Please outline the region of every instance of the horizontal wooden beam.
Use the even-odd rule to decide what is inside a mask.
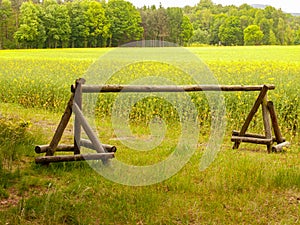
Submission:
[[[58,145],[56,149],[55,150],[59,152],[74,152],[74,146],[72,145]],[[36,146],[35,148],[35,152],[38,154],[44,153],[48,151],[49,148],[51,148],[50,145],[43,145],[39,146]]]
[[[257,138],[247,137],[243,137],[233,136],[231,139],[232,142],[237,142],[235,141],[250,143],[256,144],[269,145],[273,143],[273,140],[271,139],[263,139]]]
[[[246,133],[242,136],[247,137],[258,138],[262,139],[266,139],[267,138],[263,135],[258,134]],[[232,133],[233,136],[239,136],[240,134],[240,132],[235,130],[233,130]],[[276,137],[272,137],[273,142],[277,142],[277,141]],[[283,138],[284,140],[285,142],[285,138]]]
[[[123,85],[82,85],[82,93],[89,93],[122,92],[188,92],[211,91],[223,91],[227,92],[236,91],[261,91],[263,88],[265,86],[270,90],[276,89],[274,85],[256,85],[252,86],[236,85],[169,85],[165,86],[161,85]]]
[[[76,161],[95,160],[101,160],[105,162],[106,161],[109,159],[114,158],[114,153],[99,153],[95,154],[88,154],[82,155],[84,154],[78,155],[63,155],[49,156],[37,157],[34,161],[38,164],[46,164],[58,162],[65,162]]]
[[[74,152],[74,145],[58,145],[56,149],[57,152]],[[38,155],[39,154],[47,152],[48,148],[50,148],[50,146],[48,145],[42,145],[41,146],[37,146],[35,147],[35,151]],[[94,150],[96,150],[96,149],[92,143],[91,141],[82,139],[80,145],[87,148]],[[102,144],[102,146],[106,152],[116,152],[117,150],[118,149],[114,146],[105,144]]]
[[[82,139],[81,138],[80,145],[80,146],[94,150],[97,150],[93,144],[90,140]],[[117,150],[116,146],[109,145],[105,144],[102,144],[102,146],[106,152],[114,152],[114,154]]]

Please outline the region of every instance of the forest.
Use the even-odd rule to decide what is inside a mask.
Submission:
[[[159,7],[153,6],[145,6],[137,9],[133,4],[124,0],[111,0],[107,1],[85,0],[64,1],[48,0],[41,1],[37,0],[0,0],[0,49],[29,48],[73,48],[96,47],[116,47],[132,41],[143,40],[155,40],[172,42],[182,46],[217,45],[233,46],[240,45],[300,45],[300,16],[295,16],[284,12],[280,9],[268,6],[263,9],[244,4],[239,7],[235,6],[224,6],[215,4],[210,0],[200,0],[198,4],[194,6],[164,8],[161,4]]]

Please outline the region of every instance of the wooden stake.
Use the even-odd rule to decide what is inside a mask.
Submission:
[[[80,143],[77,143],[77,141],[80,141],[81,137],[81,126],[78,117],[79,116],[75,114],[74,129],[74,154],[80,154]],[[82,86],[85,82],[85,80],[83,79],[77,79],[75,85],[75,92],[74,101],[78,106],[81,111],[82,109]]]
[[[262,106],[263,121],[264,123],[265,135],[267,139],[272,139],[272,132],[270,118],[270,114],[267,105],[268,101],[267,97],[267,93],[263,99]],[[271,152],[272,147],[270,143],[269,145],[268,143],[267,148],[268,153],[272,153]]]
[[[272,124],[274,132],[276,138],[276,142],[279,144],[285,142],[285,140],[282,136],[279,126],[279,125],[275,111],[275,108],[273,102],[269,101],[267,105],[270,113]]]
[[[73,106],[73,110],[76,115],[77,113],[78,119],[78,120],[82,126],[87,135],[91,141],[93,145],[98,153],[105,153],[105,151],[98,139],[95,133],[94,133],[92,129],[85,118],[83,114],[76,103],[74,103]]]
[[[244,136],[249,126],[251,121],[256,113],[262,102],[264,98],[267,93],[268,89],[268,86],[264,85],[255,103],[247,117],[245,121],[244,125],[243,125],[239,135],[242,136]],[[240,144],[240,141],[236,141],[233,147],[233,149],[238,149]]]
[[[64,113],[58,126],[55,133],[53,138],[49,146],[50,146],[47,150],[46,156],[53,156],[60,141],[64,131],[69,121],[72,114],[72,107],[74,98],[74,94],[72,92],[72,94],[66,108]]]

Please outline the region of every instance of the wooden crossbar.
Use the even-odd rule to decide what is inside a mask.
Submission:
[[[82,93],[94,93],[117,92],[188,92],[211,91],[221,91],[225,92],[240,91],[261,91],[265,86],[269,90],[274,90],[276,86],[272,85],[256,85],[252,86],[236,85],[170,85],[166,86],[156,85],[82,85]]]

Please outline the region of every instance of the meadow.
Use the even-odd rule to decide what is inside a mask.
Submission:
[[[216,159],[206,171],[199,172],[199,161],[207,144],[210,130],[210,111],[204,94],[189,94],[199,112],[198,119],[201,129],[196,152],[185,166],[172,178],[150,186],[132,187],[114,183],[103,178],[85,163],[69,163],[51,164],[47,167],[34,165],[34,145],[48,143],[70,96],[70,87],[78,77],[83,77],[90,65],[112,49],[11,50],[0,51],[0,175],[0,223],[7,224],[294,224],[300,222],[300,155],[299,116],[300,110],[299,96],[300,84],[300,47],[271,46],[261,47],[204,47],[187,49],[205,63],[220,84],[258,85],[265,84],[274,84],[277,88],[269,93],[269,97],[274,103],[283,135],[291,142],[292,146],[281,153],[266,154],[265,146],[242,144],[240,150],[231,150],[230,134],[233,129],[240,129],[258,94],[257,92],[237,92],[224,94],[226,109],[227,128],[221,149]],[[158,98],[150,97],[136,104],[130,114],[130,122],[134,133],[141,137],[149,134],[149,121],[157,116],[165,119],[168,128],[164,139],[159,147],[150,152],[136,152],[123,145],[116,137],[110,121],[116,94],[108,94],[98,97],[96,110],[100,126],[99,133],[103,141],[118,146],[116,157],[124,162],[136,165],[148,165],[165,159],[172,151],[180,136],[180,119],[170,104]],[[116,73],[108,82],[122,84],[154,74],[172,80],[178,84],[189,84],[193,82],[189,77],[172,67],[159,63],[147,63],[146,66],[137,64]],[[260,112],[250,126],[251,131],[261,133],[263,129]],[[63,142],[72,142],[72,124],[63,140]]]

